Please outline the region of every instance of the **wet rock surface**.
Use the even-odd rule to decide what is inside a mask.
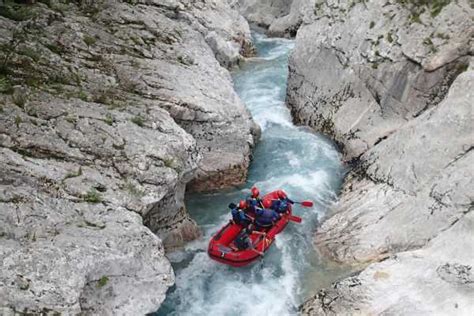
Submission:
[[[298,31],[295,50],[290,58],[290,74],[287,93],[287,100],[296,121],[331,135],[341,146],[347,161],[354,168],[346,179],[340,200],[334,207],[333,214],[322,223],[315,236],[315,243],[321,252],[337,262],[369,267],[354,277],[335,283],[333,289],[325,290],[302,306],[302,312],[308,314],[402,314],[415,311],[424,314],[460,314],[472,312],[472,303],[468,303],[473,291],[468,280],[460,291],[458,285],[470,278],[470,268],[474,262],[472,240],[466,240],[467,231],[474,229],[472,218],[472,167],[473,163],[472,108],[474,73],[472,66],[473,9],[467,1],[455,1],[418,6],[396,1],[355,3],[340,3],[336,1],[320,1],[315,4],[313,20],[305,22]]]
[[[211,190],[238,184],[245,180],[249,158],[258,130],[244,106],[233,90],[230,75],[224,67],[233,67],[252,50],[247,22],[225,2],[209,1],[184,1],[101,1],[64,4],[54,1],[1,11],[0,22],[0,264],[0,314],[18,312],[33,313],[48,312],[98,314],[142,314],[156,310],[163,300],[167,289],[174,283],[173,270],[164,255],[164,247],[173,248],[199,236],[198,227],[188,216],[183,200],[187,183],[192,180],[191,188]]]

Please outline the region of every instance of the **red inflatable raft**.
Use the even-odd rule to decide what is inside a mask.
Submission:
[[[253,247],[243,250],[239,250],[234,243],[234,240],[244,227],[231,221],[217,232],[210,240],[208,248],[208,254],[212,259],[225,264],[236,267],[241,267],[249,264],[255,261],[262,256],[267,251],[274,241],[276,235],[282,231],[287,225],[289,221],[293,219],[291,205],[289,205],[288,211],[286,214],[282,214],[281,218],[272,227],[259,231],[253,231],[249,236]],[[273,192],[266,195],[264,198],[272,194]]]

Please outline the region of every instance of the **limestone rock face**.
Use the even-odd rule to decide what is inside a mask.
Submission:
[[[267,33],[272,36],[289,37],[289,36],[294,37],[299,27],[305,20],[309,20],[312,16],[315,0],[238,0],[240,11],[246,17],[249,22],[268,29]]]
[[[470,212],[428,243],[425,248],[400,253],[384,261],[372,264],[361,272],[357,274],[333,284],[332,288],[322,290],[303,305],[300,310],[303,315],[377,315],[381,314],[402,315],[410,314],[425,315],[470,315],[472,311],[472,294],[474,290],[473,255],[472,232],[474,225],[474,213]]]
[[[444,7],[435,17],[428,8],[422,12],[401,5],[396,1],[389,1],[386,5],[379,2],[338,4],[335,0],[315,4],[315,21],[304,25],[299,29],[295,49],[290,58],[290,72],[288,86],[288,103],[297,122],[309,125],[334,136],[337,141],[344,144],[344,151],[348,158],[358,157],[383,138],[404,124],[440,102],[444,98],[455,77],[467,68],[471,45],[471,38],[474,31],[470,19],[473,11],[467,1],[453,2]]]
[[[288,1],[284,0],[238,0],[238,4],[241,12],[246,18],[250,22],[258,25],[264,27],[268,28],[275,20],[281,17],[288,15],[290,11],[292,0]]]
[[[287,100],[296,122],[313,127],[330,135],[341,145],[346,159],[354,168],[345,181],[340,201],[335,205],[332,215],[324,221],[315,236],[317,248],[335,261],[357,265],[386,260],[372,265],[358,275],[335,284],[333,289],[324,291],[304,305],[303,312],[309,314],[378,314],[382,313],[399,314],[416,311],[422,314],[467,313],[472,306],[466,304],[471,287],[459,292],[455,283],[445,281],[458,278],[458,271],[470,271],[473,261],[473,255],[464,255],[463,251],[471,253],[473,240],[463,242],[457,250],[448,248],[474,227],[469,214],[472,210],[472,176],[473,154],[472,121],[474,72],[471,65],[472,59],[473,10],[467,1],[452,1],[442,6],[438,4],[415,6],[397,1],[363,3],[331,1],[319,1],[315,4],[313,21],[306,21],[298,31],[295,50],[291,56]],[[437,295],[456,298],[452,301],[438,299]],[[443,251],[452,255],[445,257]]]
[[[250,154],[258,129],[233,89],[230,74],[224,67],[233,67],[251,48],[248,24],[229,4],[219,1],[103,1],[64,4],[54,1],[29,6],[20,14],[0,17],[0,266],[0,314],[55,312],[70,314],[144,314],[156,310],[164,299],[166,291],[174,282],[173,270],[164,255],[164,247],[173,248],[199,236],[199,229],[188,215],[183,201],[187,183],[192,180],[194,188],[210,190],[242,183],[245,179]],[[213,47],[211,38],[224,46]]]
[[[251,41],[251,36],[248,23],[245,19],[235,8],[230,1],[207,0],[203,1],[180,0],[175,8],[179,19],[184,19],[195,29],[200,32],[215,54],[216,59],[225,67],[229,68],[236,65],[245,57],[253,54],[253,47]]]
[[[474,198],[472,190],[473,180],[469,174],[474,161],[472,141],[472,89],[474,85],[474,72],[468,70],[457,78],[444,101],[404,125],[389,137],[362,155],[359,170],[363,174],[348,179],[342,197],[337,206],[337,213],[326,221],[319,230],[316,236],[317,245],[339,262],[369,262],[405,250],[421,247],[461,218],[472,209],[471,203]]]

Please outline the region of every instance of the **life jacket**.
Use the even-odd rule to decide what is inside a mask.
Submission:
[[[283,213],[288,211],[288,202],[285,200],[273,200],[272,203],[271,208],[277,212],[279,213]]]
[[[278,215],[274,210],[270,209],[257,209],[256,215],[256,223],[261,226],[268,226],[272,225],[274,221],[278,219]]]
[[[243,211],[236,207],[231,210],[232,217],[235,222],[239,224],[243,224],[248,220]]]

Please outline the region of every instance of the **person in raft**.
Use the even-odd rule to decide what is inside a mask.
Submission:
[[[246,202],[242,200],[242,201],[239,202],[239,206],[234,203],[229,204],[229,208],[231,208],[231,212],[232,218],[235,223],[239,224],[244,227],[248,227],[251,223],[252,219],[246,214],[247,206]]]
[[[245,200],[241,200],[237,206],[235,203],[228,204],[231,211],[232,218],[234,222],[243,226],[246,227],[253,221],[253,217],[248,215],[249,212],[255,214],[257,208],[262,208],[262,202],[259,196],[260,193],[257,187],[252,187],[251,191],[251,195]]]
[[[260,192],[258,188],[254,186],[254,187],[251,188],[251,195],[246,199],[247,211],[255,213],[257,207],[258,208],[263,208],[262,201],[259,196]]]
[[[292,200],[288,198],[287,194],[282,190],[277,190],[270,195],[265,197],[263,203],[265,203],[271,207],[268,207],[272,209],[275,211],[280,214],[285,213],[288,211],[289,204],[295,204]]]
[[[255,214],[256,214],[255,222],[256,226],[257,229],[270,227],[274,225],[277,220],[280,219],[280,214],[271,208],[272,202],[268,199],[264,199],[262,203],[263,208],[256,208]]]
[[[250,237],[251,231],[252,233],[251,228],[248,227],[243,229],[242,230],[235,239],[234,242],[236,246],[239,250],[244,250],[252,247],[252,243]]]

